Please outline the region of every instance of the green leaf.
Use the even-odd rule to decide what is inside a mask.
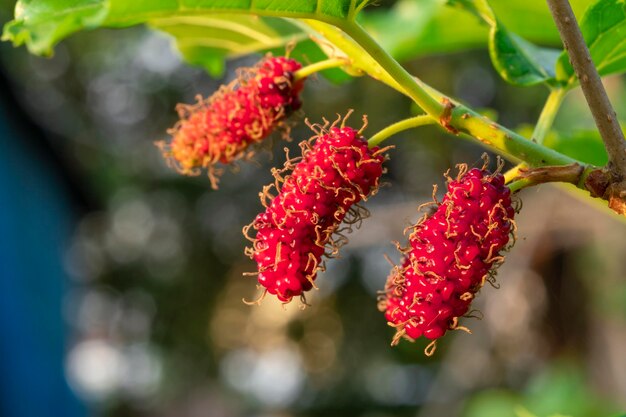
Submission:
[[[381,46],[395,57],[402,54],[401,51],[412,49],[421,45],[415,44],[414,39],[420,36],[422,32],[438,10],[439,6],[437,3],[429,0],[400,0],[391,8],[383,11],[377,10],[361,15],[359,21],[364,28],[381,44]]]
[[[491,0],[488,4],[483,0],[398,0],[391,8],[382,10],[371,7],[359,15],[359,22],[380,44],[398,60],[406,60],[431,54],[457,51],[488,46],[490,24],[486,24],[484,19],[490,17],[492,21],[497,15],[502,26],[528,40],[551,45],[560,45],[560,38],[544,0],[513,1],[509,0]],[[576,10],[582,10],[589,0],[571,0],[572,7]]]
[[[601,76],[618,73],[626,71],[626,7],[625,0],[598,0],[588,8],[583,17],[580,24],[582,33],[589,48],[592,59]],[[577,82],[574,70],[569,62],[569,58],[565,50],[558,59],[556,70],[558,80],[563,82],[568,86],[574,86]]]
[[[17,3],[15,9],[15,19],[5,25],[1,40],[11,40],[15,46],[26,44],[31,52],[46,55],[51,54],[53,45],[78,30],[96,28],[105,20],[108,12],[104,0],[85,0],[77,2],[70,0],[46,1],[24,0]]]
[[[35,53],[50,54],[55,43],[79,30],[102,27],[122,27],[146,22],[173,35],[185,59],[194,64],[200,65],[216,76],[221,72],[226,58],[249,52],[280,49],[263,47],[270,43],[280,43],[304,37],[307,31],[290,20],[267,17],[273,15],[314,18],[334,24],[353,17],[368,1],[330,0],[306,0],[258,1],[250,8],[251,0],[225,0],[208,2],[197,0],[58,0],[22,0],[18,1],[16,19],[5,27],[4,39],[13,40],[16,45],[25,43]],[[395,58],[403,60],[434,53],[462,50],[486,45],[488,27],[460,8],[447,7],[444,0],[398,0],[392,8],[383,10],[374,8],[358,15],[366,28]],[[507,26],[526,38],[546,42],[557,42],[558,38],[543,0],[530,0],[512,3],[508,0],[492,0],[491,5]],[[174,20],[203,17],[213,20],[233,20],[242,31],[228,31],[222,34],[227,42],[223,45],[210,45],[217,41],[216,35],[224,25],[221,21],[205,29],[206,23],[185,25]],[[303,41],[293,52],[294,56],[304,55],[310,60],[323,56],[319,48],[309,41]],[[328,70],[323,73],[335,80],[345,79],[347,75],[340,70]],[[245,36],[252,31],[259,31],[265,34],[265,43]],[[449,0],[450,2],[470,4],[476,0]],[[573,7],[577,8],[583,0],[572,0]],[[530,18],[538,24],[526,24]]]
[[[489,50],[493,65],[503,79],[512,84],[525,86],[543,83],[553,84],[555,77],[554,67],[560,51],[536,46],[518,35],[507,30],[501,21],[495,15],[487,0],[448,0],[450,5],[461,8],[479,18],[490,27],[489,38]]]
[[[500,0],[490,0],[489,3],[494,13],[502,24],[510,31],[517,34],[525,39],[537,44],[541,44],[553,47],[561,47],[562,45],[559,34],[545,0],[526,0],[522,1]],[[568,0],[575,13],[582,13],[588,6],[591,0]]]
[[[462,10],[446,6],[441,0],[399,0],[389,9],[381,10],[373,8],[359,15],[359,23],[395,58],[399,60],[407,60],[433,53],[450,52],[476,47],[485,44],[487,29],[474,18]]]
[[[458,7],[467,11],[473,14],[481,20],[491,26],[495,25],[496,19],[494,14],[487,0],[447,0],[448,5],[454,7]]]
[[[250,15],[314,19],[337,25],[352,19],[366,5],[368,0],[175,0],[18,0],[15,19],[4,27],[3,39],[13,41],[14,45],[26,44],[30,51],[37,54],[50,54],[54,45],[59,41],[77,31],[99,27],[125,27],[137,24],[151,22],[159,19],[201,16],[213,16],[217,13],[246,14]]]
[[[538,47],[515,34],[508,31],[501,24],[497,24],[492,27],[489,40],[489,51],[494,66],[503,79],[512,84],[525,86],[543,83],[552,83],[555,78],[554,68],[561,51],[553,49]]]
[[[291,42],[308,40],[307,33],[303,31],[301,27],[285,19],[266,17],[258,17],[241,14],[215,14],[199,16],[178,16],[151,20],[149,23],[151,27],[168,33],[175,39],[178,49],[189,63],[204,67],[211,75],[218,76],[222,74],[224,60],[260,51],[275,51]],[[306,49],[310,52],[311,46],[307,44]]]

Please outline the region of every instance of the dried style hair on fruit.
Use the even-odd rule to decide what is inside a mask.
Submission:
[[[412,341],[422,336],[432,340],[425,352],[430,356],[436,347],[435,341],[449,330],[470,330],[458,324],[459,318],[467,314],[471,301],[487,280],[493,284],[495,269],[505,260],[502,254],[515,230],[514,215],[509,188],[504,185],[504,176],[498,172],[490,173],[484,168],[467,170],[467,165],[459,165],[459,173],[456,179],[449,178],[446,194],[441,202],[428,203],[431,207],[431,215],[427,214],[415,225],[410,228],[409,247],[400,249],[405,255],[401,264],[393,268],[379,302],[379,309],[384,312],[389,325],[397,329],[391,345],[397,344],[402,338]]]
[[[217,188],[218,177],[222,170],[216,168],[216,163],[227,164],[241,158],[248,158],[253,155],[250,145],[260,142],[277,129],[281,127],[286,137],[289,128],[283,121],[294,111],[301,107],[299,95],[303,87],[304,80],[294,81],[294,72],[301,68],[301,64],[293,59],[267,56],[254,67],[239,69],[237,79],[221,88],[207,99],[198,98],[198,102],[193,105],[178,104],[177,109],[180,119],[173,128],[168,131],[172,136],[171,142],[167,144],[163,142],[158,143],[168,161],[184,175],[197,175],[202,168],[206,168],[213,188]]]
[[[351,230],[351,225],[358,224],[368,213],[357,204],[376,193],[383,170],[386,149],[368,148],[367,142],[360,132],[345,125],[345,117],[341,124],[339,119],[332,125],[310,125],[317,135],[300,143],[303,156],[286,160],[284,168],[272,170],[276,182],[265,187],[260,195],[266,210],[257,216],[253,222],[244,228],[244,234],[252,241],[252,246],[245,251],[258,264],[258,271],[249,275],[257,275],[259,284],[265,289],[256,304],[268,293],[275,295],[285,304],[298,295],[306,306],[304,292],[313,288],[318,270],[323,269],[322,256],[333,257],[338,254],[339,247],[348,241],[344,233]],[[279,193],[274,197],[271,193],[273,188]],[[254,237],[247,236],[252,231],[256,232]]]

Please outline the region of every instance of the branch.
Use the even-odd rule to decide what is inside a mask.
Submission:
[[[359,69],[411,98],[432,118],[439,121],[444,128],[451,132],[467,135],[489,149],[504,155],[514,162],[526,161],[530,166],[567,165],[578,161],[549,148],[533,142],[483,116],[460,103],[454,101],[407,73],[381,46],[377,44],[363,28],[355,23],[345,22],[338,28],[319,21],[307,20],[307,24],[326,38],[350,57],[353,67]]]
[[[619,125],[616,114],[609,100],[599,75],[591,58],[590,54],[568,0],[547,0],[552,15],[558,29],[565,48],[568,52],[572,65],[580,82],[581,87],[609,155],[609,169],[615,177],[614,180],[619,181],[626,177],[626,142],[622,131]]]

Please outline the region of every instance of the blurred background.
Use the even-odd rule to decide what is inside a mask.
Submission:
[[[241,275],[255,267],[245,255],[241,230],[261,209],[257,193],[271,178],[268,168],[284,163],[284,145],[295,150],[298,141],[312,135],[302,122],[294,130],[292,144],[275,140],[271,149],[223,176],[220,191],[211,191],[207,177],[182,177],[167,167],[154,143],[176,122],[175,103],[192,103],[196,94],[208,95],[234,76],[234,68],[255,63],[257,56],[229,61],[224,79],[211,79],[203,70],[183,64],[166,36],[140,26],[120,31],[103,30],[81,33],[57,46],[53,59],[38,58],[5,42],[0,44],[0,416],[218,417],[243,416],[391,416],[450,417],[612,416],[626,408],[626,223],[569,189],[546,185],[521,192],[524,207],[518,218],[518,241],[498,275],[499,288],[485,287],[473,306],[482,312],[482,319],[464,319],[474,335],[454,331],[441,340],[433,358],[423,356],[424,341],[388,346],[393,334],[375,305],[390,268],[383,255],[399,261],[392,240],[402,240],[402,230],[418,218],[417,206],[430,199],[433,184],[443,185],[443,172],[461,162],[480,167],[483,149],[428,127],[398,135],[388,165],[387,184],[366,206],[373,214],[317,281],[320,289],[307,298],[313,306],[302,311],[296,302],[284,308],[268,296],[258,308],[241,302],[256,297],[255,279]],[[506,85],[496,74],[484,48],[409,61],[407,67],[433,86],[478,108],[485,108],[504,125],[521,129],[535,122],[548,91],[541,86],[523,89]],[[412,114],[409,100],[365,77],[337,86],[318,76],[304,90],[302,115],[316,122],[354,108],[353,122],[359,124],[362,113],[370,116],[366,135]],[[593,130],[594,124],[579,90],[570,94],[554,125],[562,132]],[[618,114],[626,114],[624,77],[605,79]],[[11,19],[14,1],[1,0],[0,24]]]

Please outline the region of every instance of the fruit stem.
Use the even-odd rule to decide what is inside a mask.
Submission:
[[[517,180],[507,185],[510,190],[512,194],[517,192],[526,187],[530,185],[527,180]]]
[[[503,174],[505,179],[505,183],[508,184],[512,182],[514,180],[519,177],[521,172],[528,169],[530,167],[525,163],[520,163],[513,167]]]
[[[339,67],[349,65],[349,60],[345,58],[330,58],[306,66],[301,68],[294,73],[294,81],[300,80],[318,72],[325,70]]]
[[[347,21],[338,27],[353,39],[363,48],[404,91],[416,104],[432,117],[438,119],[443,110],[442,104],[429,94],[404,67],[400,64],[383,48],[375,41],[365,29],[356,22]]]
[[[578,186],[585,181],[584,179],[593,168],[584,166],[578,163],[574,163],[569,165],[555,166],[547,166],[529,169],[520,169],[518,176],[519,179],[508,185],[512,192],[516,192],[524,188],[548,182],[559,182],[570,183]]]
[[[551,90],[551,91],[547,98],[536,125],[531,140],[539,144],[542,144],[552,126],[553,122],[567,92],[567,90],[560,88],[556,88]],[[519,175],[520,171],[527,170],[529,167],[528,163],[522,162],[508,171],[504,174],[506,183],[509,183]]]
[[[368,140],[368,146],[371,147],[377,146],[390,137],[404,130],[437,123],[437,121],[428,115],[420,115],[414,117],[402,120],[386,127],[375,134]]]
[[[561,88],[556,88],[551,90],[551,91],[547,98],[539,117],[531,138],[535,142],[541,145],[549,132],[559,109],[568,90]]]

